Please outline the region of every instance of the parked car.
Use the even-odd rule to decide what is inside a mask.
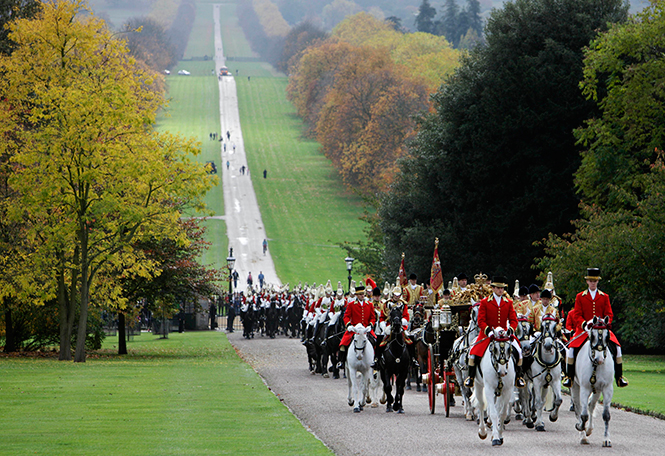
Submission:
[[[190,72],[186,70],[179,70],[178,73],[178,75],[190,75]]]
[[[164,72],[164,74],[169,75],[172,73],[167,69],[165,69]]]

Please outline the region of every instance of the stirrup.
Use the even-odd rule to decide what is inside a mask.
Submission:
[[[474,386],[474,378],[468,376],[464,382],[464,386],[467,388],[473,388]]]
[[[626,379],[622,376],[618,378],[617,377],[616,382],[617,386],[621,388],[628,386],[628,383]]]
[[[567,376],[563,379],[562,385],[565,387],[570,388],[571,388],[573,383],[571,377]]]

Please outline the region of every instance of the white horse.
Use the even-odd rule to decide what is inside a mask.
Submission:
[[[546,431],[542,415],[548,393],[553,393],[553,408],[549,416],[551,422],[557,421],[559,409],[562,402],[561,389],[561,356],[556,336],[556,328],[558,321],[555,315],[546,314],[542,316],[541,332],[532,345],[534,360],[530,367],[529,377],[533,383],[533,390],[535,401],[536,421],[535,425],[536,431]]]
[[[386,395],[384,391],[383,384],[380,371],[371,369],[368,390],[367,403],[371,403],[371,407],[374,408],[378,407],[379,403],[385,404],[386,400]]]
[[[602,393],[604,407],[602,415],[605,425],[603,447],[611,447],[611,443],[609,431],[610,409],[614,387],[613,383],[614,375],[614,358],[608,346],[611,332],[607,326],[609,322],[608,316],[602,319],[595,317],[585,324],[585,330],[588,335],[588,340],[581,346],[576,358],[575,378],[571,391],[575,411],[578,421],[574,427],[580,432],[580,444],[589,444],[587,437],[593,432],[593,414],[596,405]]]
[[[371,365],[374,359],[374,349],[372,345],[369,341],[367,335],[372,330],[371,326],[365,327],[359,323],[357,325],[348,327],[348,330],[354,333],[353,339],[348,348],[348,352],[345,367],[348,384],[348,402],[349,406],[355,405],[353,411],[357,413],[363,410],[369,390],[369,383],[372,372]]]
[[[491,341],[481,361],[476,377],[472,399],[479,412],[479,437],[484,440],[487,436],[487,430],[485,421],[483,417],[483,411],[488,408],[492,429],[492,446],[503,445],[503,432],[509,416],[511,399],[512,401],[515,379],[515,369],[511,341],[512,329],[507,331],[498,326],[489,334]]]
[[[514,397],[515,399],[514,404],[515,416],[516,420],[523,419],[522,423],[530,429],[534,427],[533,422],[535,418],[533,413],[534,409],[533,402],[533,384],[529,376],[524,379],[526,384],[525,388],[515,389]],[[524,361],[532,360],[532,338],[533,326],[529,321],[528,317],[522,315],[518,315],[518,324],[515,331],[515,334],[519,341]]]
[[[464,381],[468,376],[469,369],[468,364],[468,356],[471,346],[476,339],[479,333],[479,328],[477,324],[478,305],[474,305],[471,309],[470,322],[465,332],[454,342],[452,351],[454,360],[453,366],[459,387],[463,398],[464,412],[466,420],[470,421],[474,420],[476,415],[471,400],[472,391],[468,388],[464,386]]]

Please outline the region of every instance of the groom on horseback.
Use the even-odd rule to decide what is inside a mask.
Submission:
[[[505,277],[495,276],[490,285],[494,294],[482,299],[479,304],[478,315],[478,322],[480,333],[469,354],[469,375],[463,384],[468,388],[473,388],[475,380],[476,368],[476,359],[481,360],[491,341],[488,335],[497,327],[516,329],[518,323],[512,300],[504,293],[507,286],[507,281]],[[522,354],[518,339],[512,334],[511,341],[516,359],[515,366],[516,376],[514,385],[521,389],[525,386],[522,369]]]
[[[598,288],[598,283],[601,278],[599,268],[587,268],[585,279],[588,285],[588,289],[577,294],[573,311],[569,315],[572,321],[575,332],[568,345],[566,357],[567,364],[565,370],[566,376],[563,381],[563,386],[571,388],[575,375],[575,358],[577,350],[584,344],[588,337],[584,327],[585,323],[595,316],[600,318],[609,317],[610,326],[613,319],[609,296]],[[622,354],[621,347],[614,333],[610,330],[610,349],[614,355],[615,379],[618,387],[624,387],[629,384],[622,374]]]
[[[352,341],[354,333],[349,331],[349,327],[354,326],[359,323],[365,326],[374,326],[376,322],[376,314],[372,302],[366,299],[364,286],[360,285],[355,290],[356,299],[349,301],[346,308],[343,319],[346,329],[344,334],[340,343],[338,366],[342,366],[346,359],[348,348]],[[373,329],[368,334],[368,339],[374,348],[376,346],[376,336]]]

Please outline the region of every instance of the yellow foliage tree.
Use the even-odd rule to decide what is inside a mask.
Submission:
[[[290,27],[283,17],[276,4],[269,0],[253,0],[253,6],[260,23],[265,33],[269,37],[285,37],[290,30]]]
[[[166,237],[187,242],[177,223],[184,209],[203,208],[201,197],[213,185],[202,166],[190,158],[199,151],[191,141],[153,131],[156,112],[164,104],[163,95],[150,89],[153,79],[128,54],[126,47],[92,15],[87,15],[82,0],[42,3],[42,12],[33,20],[17,20],[11,24],[10,38],[18,45],[12,56],[0,56],[0,138],[12,139],[0,142],[0,153],[11,158],[12,174],[8,182],[18,195],[7,212],[9,217],[26,223],[25,241],[31,245],[29,262],[33,269],[23,271],[23,287],[30,287],[44,299],[57,298],[60,306],[60,359],[71,359],[70,343],[75,314],[79,315],[75,361],[85,361],[88,307],[96,278],[111,270],[129,270],[139,274],[151,274],[152,264],[143,261],[131,247],[137,236]]]

